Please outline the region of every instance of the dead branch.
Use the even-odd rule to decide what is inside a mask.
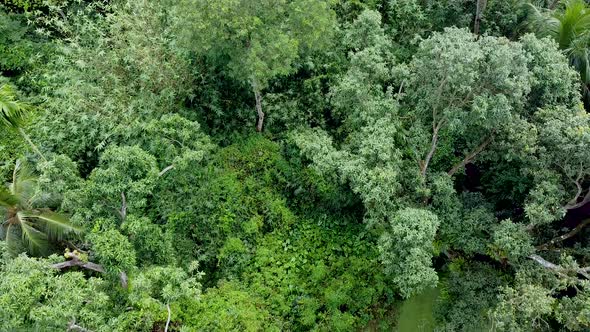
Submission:
[[[104,269],[101,265],[90,262],[86,262],[80,259],[75,252],[67,252],[64,256],[70,260],[64,262],[51,265],[54,268],[60,270],[76,266],[86,269],[101,273],[105,273]]]

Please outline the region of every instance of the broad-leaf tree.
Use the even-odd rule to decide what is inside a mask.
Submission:
[[[262,109],[262,92],[272,78],[291,73],[297,68],[297,61],[303,54],[324,48],[328,43],[334,27],[334,13],[330,10],[328,1],[304,0],[264,0],[260,1],[238,0],[184,0],[178,8],[188,16],[180,22],[179,29],[186,37],[191,49],[198,54],[206,57],[221,67],[230,77],[249,86],[253,94],[258,118],[256,126],[257,131],[262,131],[265,115]]]

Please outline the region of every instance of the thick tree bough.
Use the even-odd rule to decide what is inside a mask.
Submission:
[[[54,268],[60,270],[76,266],[93,271],[101,273],[105,273],[104,269],[101,265],[90,262],[86,262],[80,259],[76,253],[72,252],[68,252],[64,255],[66,258],[70,258],[70,260],[64,262],[51,265]]]
[[[566,269],[560,266],[546,260],[538,255],[534,254],[527,257],[538,263],[545,268],[553,271],[562,276],[566,276],[565,273],[568,272],[575,272],[583,276],[590,281],[590,267],[581,268],[574,270]]]

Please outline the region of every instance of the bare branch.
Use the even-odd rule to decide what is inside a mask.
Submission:
[[[495,129],[486,139],[471,152],[467,155],[465,157],[462,161],[453,166],[451,170],[448,171],[448,175],[453,176],[456,172],[467,164],[469,163],[480,153],[492,142],[495,136]]]
[[[568,210],[576,209],[583,206],[589,202],[590,202],[590,190],[589,190],[581,201],[572,205],[572,204],[569,203],[564,206],[565,209]],[[577,201],[577,198],[576,199]]]
[[[439,135],[439,132],[445,122],[445,119],[443,118],[434,126],[433,127],[433,134],[432,138],[430,151],[428,153],[424,161],[420,163],[421,176],[425,176],[426,175],[426,171],[437,147]]]
[[[565,209],[574,209],[585,204],[584,200],[578,204],[578,200],[581,195],[583,191],[583,188],[580,182],[584,173],[583,165],[580,162],[580,166],[577,177],[574,179],[568,175],[568,173],[563,166],[558,163],[554,164],[561,169],[566,177],[573,183],[576,185],[577,191],[575,196],[566,204]]]
[[[128,287],[128,278],[125,272],[124,271],[120,271],[120,280],[121,286],[123,289],[127,289]]]
[[[480,30],[480,26],[487,1],[488,0],[477,0],[476,11],[475,18],[474,29],[473,33],[479,38]]]
[[[403,80],[400,85],[398,92],[396,96],[396,101],[398,101],[399,102],[401,98],[401,94],[403,90],[405,82],[405,80]]]
[[[573,229],[569,232],[555,238],[544,244],[537,246],[536,249],[540,251],[548,250],[551,247],[557,243],[561,242],[574,236],[580,232],[584,227],[590,224],[590,218],[584,220]]]
[[[547,269],[558,270],[562,269],[560,266],[550,262],[546,260],[540,256],[535,254],[531,255],[530,254],[529,258],[535,261]]]
[[[557,274],[563,277],[569,277],[564,273],[569,272],[575,272],[583,276],[590,281],[590,275],[586,272],[590,271],[590,267],[580,268],[575,270],[571,269],[566,269],[560,266],[546,260],[538,255],[535,254],[528,256],[528,257],[538,263],[545,268],[553,271]]]
[[[126,197],[124,192],[121,192],[122,204],[120,212],[120,217],[121,215],[122,222],[124,222],[126,218],[127,206]]]
[[[104,269],[101,265],[90,262],[86,262],[82,260],[78,257],[76,253],[72,252],[67,252],[64,256],[70,260],[63,262],[57,263],[50,266],[56,269],[61,270],[71,267],[78,266],[90,270],[101,273],[105,273]]]
[[[175,166],[174,165],[170,165],[166,167],[157,175],[160,177],[167,173],[169,171],[173,169],[174,169]]]
[[[253,91],[255,96],[255,104],[258,118],[257,119],[256,129],[258,132],[262,132],[263,128],[265,114],[262,109],[262,98],[258,83],[255,79],[253,79],[251,84],[252,84]]]
[[[171,312],[169,304],[166,304],[167,309],[168,313],[168,315],[166,324],[165,328],[165,332],[168,332],[168,330],[170,322],[171,316]]]
[[[92,330],[87,329],[76,324],[75,321],[72,321],[68,323],[67,330],[65,331],[71,331],[88,332],[92,332]]]

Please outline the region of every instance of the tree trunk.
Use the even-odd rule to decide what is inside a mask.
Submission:
[[[476,11],[474,27],[474,33],[479,39],[480,31],[480,26],[483,15],[487,2],[487,0],[477,0],[476,7]]]
[[[265,114],[262,110],[262,97],[259,89],[259,85],[255,82],[257,81],[252,81],[252,87],[254,92],[256,105],[257,116],[257,120],[256,129],[258,132],[262,132],[264,122],[264,118]]]

